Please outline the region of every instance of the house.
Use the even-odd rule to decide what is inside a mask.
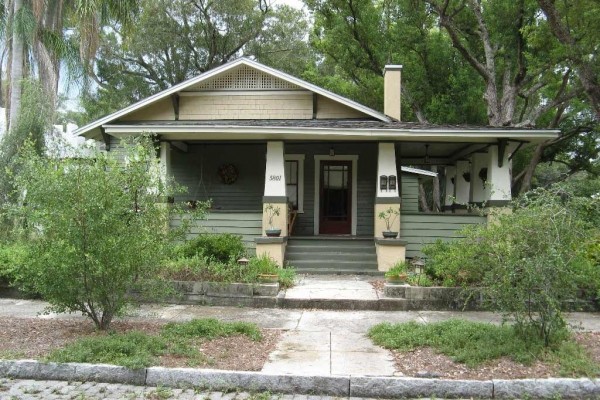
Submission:
[[[556,137],[557,131],[526,129],[432,125],[401,121],[401,66],[386,65],[384,114],[304,81],[246,58],[240,58],[188,80],[78,129],[78,134],[104,143],[108,151],[118,149],[120,138],[152,131],[160,138],[160,156],[165,172],[189,189],[189,193],[175,201],[212,200],[214,208],[200,229],[240,234],[249,248],[271,255],[281,264],[288,261],[305,271],[317,271],[324,266],[335,271],[362,272],[371,269],[385,270],[398,260],[419,255],[421,246],[438,238],[453,237],[463,225],[486,222],[484,217],[467,213],[466,204],[485,202],[487,207],[501,207],[510,200],[511,158],[524,144],[535,143]],[[438,166],[446,199],[443,213],[421,213],[417,204],[418,177],[435,175],[429,168]],[[392,230],[401,232],[398,239],[381,239],[385,224],[377,215],[390,207],[401,210]],[[273,224],[282,230],[281,237],[269,238],[263,236],[268,224],[264,208],[267,203],[282,210]]]

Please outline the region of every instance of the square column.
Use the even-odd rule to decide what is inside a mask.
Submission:
[[[456,163],[456,176],[454,185],[455,201],[454,208],[466,208],[466,206],[469,202],[470,198],[471,174],[471,168],[469,160],[461,160]]]
[[[445,192],[444,205],[446,208],[450,208],[453,205],[456,194],[455,193],[455,183],[457,179],[456,172],[457,169],[456,166],[449,166],[445,168]]]
[[[273,228],[281,229],[281,236],[284,237],[288,235],[287,229],[288,221],[288,204],[286,192],[285,170],[284,147],[284,143],[280,141],[267,141],[266,163],[263,205],[263,234],[266,229],[271,228],[266,208],[270,205],[274,208],[279,210],[279,216],[275,215],[272,222]]]
[[[472,159],[470,176],[471,180],[470,191],[470,203],[480,204],[487,200],[487,187],[486,185],[489,172],[487,170],[489,163],[489,153],[476,153],[472,155]]]
[[[378,160],[376,181],[376,192],[374,220],[374,233],[375,237],[383,237],[382,231],[387,230],[386,225],[384,220],[379,218],[379,214],[391,208],[398,211],[400,210],[400,200],[399,193],[400,179],[397,173],[395,143],[379,143],[378,148]],[[390,229],[392,232],[400,232],[400,215],[395,220]],[[382,178],[386,182],[382,186]],[[393,185],[395,179],[395,188]]]
[[[489,206],[505,206],[512,198],[511,192],[512,176],[511,171],[512,163],[509,159],[509,155],[513,151],[515,147],[513,143],[501,145],[493,145],[489,147],[488,172],[488,180],[486,186],[487,197]]]

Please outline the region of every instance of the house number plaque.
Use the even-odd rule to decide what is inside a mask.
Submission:
[[[272,181],[281,181],[282,176],[280,175],[270,175],[269,180]]]

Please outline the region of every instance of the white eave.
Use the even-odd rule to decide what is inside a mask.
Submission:
[[[484,129],[415,129],[387,128],[383,129],[369,128],[298,127],[256,126],[236,126],[178,125],[146,124],[142,125],[128,124],[103,125],[107,134],[117,137],[129,136],[133,134],[150,133],[160,134],[167,140],[267,140],[271,139],[300,140],[322,140],[326,139],[345,140],[391,140],[418,141],[437,140],[441,141],[490,142],[499,139],[506,139],[536,143],[556,138],[560,130]]]
[[[403,172],[432,177],[436,177],[438,174],[435,172],[421,169],[404,166],[401,166],[401,171]]]
[[[86,125],[74,131],[74,135],[82,135],[111,122],[125,115],[147,106],[156,101],[160,100],[194,85],[198,84],[215,76],[242,65],[246,65],[278,78],[292,83],[302,88],[323,96],[347,106],[384,122],[389,122],[390,118],[383,114],[370,108],[353,101],[283,72],[274,69],[247,58],[243,57],[222,65],[153,95],[136,103]]]

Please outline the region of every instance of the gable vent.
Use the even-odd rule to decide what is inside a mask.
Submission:
[[[193,86],[186,90],[192,91],[211,90],[277,90],[289,90],[300,89],[298,86],[284,80],[276,78],[263,72],[244,65],[230,72],[217,76],[205,82]]]

